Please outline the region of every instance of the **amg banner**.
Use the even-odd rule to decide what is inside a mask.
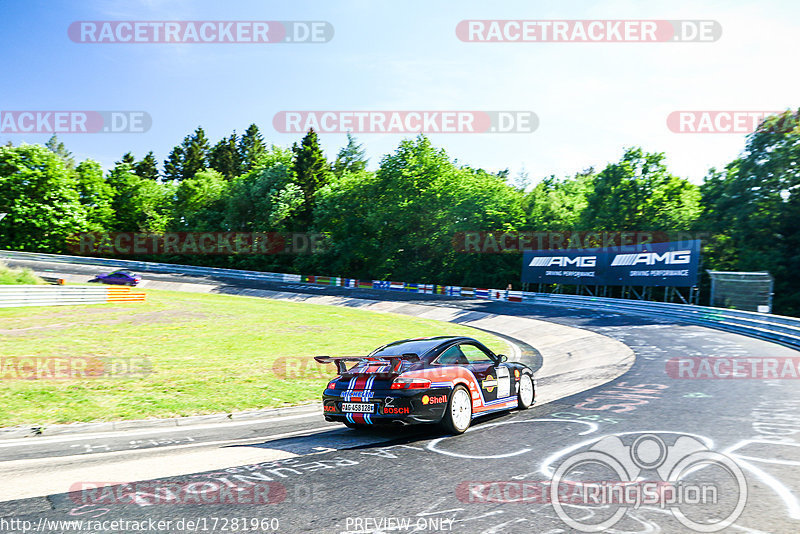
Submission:
[[[700,240],[648,244],[589,249],[538,250],[523,251],[522,278],[523,283],[556,283],[576,285],[613,285],[686,287],[698,284],[700,249]]]

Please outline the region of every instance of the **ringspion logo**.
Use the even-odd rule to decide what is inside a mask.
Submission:
[[[149,130],[152,124],[152,117],[146,111],[88,111],[74,110],[70,111],[18,110],[0,111],[0,133],[143,133]]]
[[[741,467],[730,457],[710,449],[707,443],[695,436],[669,432],[653,433],[640,433],[636,432],[605,436],[591,443],[589,447],[578,451],[572,450],[553,473],[549,486],[550,500],[557,515],[568,526],[580,532],[601,532],[609,530],[625,516],[629,509],[656,508],[669,511],[682,526],[697,532],[718,532],[732,525],[742,513],[747,501],[747,483]],[[588,504],[595,513],[587,514],[585,507],[575,508],[562,500],[563,487],[580,490],[580,502]],[[701,510],[709,515],[701,520],[698,516]]]
[[[323,111],[279,111],[273,118],[273,127],[277,132],[302,134],[312,128],[318,133],[388,133],[392,134],[441,133],[533,133],[539,125],[538,116],[532,111],[470,111],[438,110],[416,111]]]
[[[721,23],[713,20],[461,20],[456,27],[456,35],[463,42],[548,42],[579,42],[583,43],[600,42],[713,42],[719,39],[722,33]]]
[[[69,27],[67,32],[70,40],[76,43],[107,44],[193,44],[238,44],[299,43],[327,43],[333,38],[334,30],[332,25],[325,21],[74,21]]]

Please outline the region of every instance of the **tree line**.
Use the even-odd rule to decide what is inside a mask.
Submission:
[[[453,237],[463,231],[698,231],[712,234],[704,249],[703,269],[769,271],[776,278],[775,312],[800,315],[800,282],[794,274],[800,265],[800,110],[768,117],[747,139],[741,154],[722,169],[711,168],[699,186],[669,172],[664,154],[627,147],[619,160],[600,169],[588,168],[567,177],[548,176],[534,183],[526,173],[490,172],[457,161],[423,135],[401,141],[393,153],[383,155],[375,170],[368,170],[364,149],[352,135],[332,159],[327,158],[313,129],[289,148],[267,143],[255,123],[239,136],[235,131],[212,145],[201,126],[185,137],[160,166],[151,151],[139,159],[127,152],[107,173],[91,158],[77,164],[68,150],[54,135],[46,145],[0,146],[0,211],[9,214],[0,224],[0,248],[58,253],[65,252],[69,236],[82,232],[317,232],[327,236],[325,252],[309,255],[154,256],[139,259],[249,269],[485,287],[518,286],[521,253],[466,254],[453,247]]]

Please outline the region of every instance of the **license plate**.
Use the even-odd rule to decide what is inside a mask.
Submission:
[[[360,413],[374,413],[374,404],[368,403],[343,403],[341,409],[343,412]]]

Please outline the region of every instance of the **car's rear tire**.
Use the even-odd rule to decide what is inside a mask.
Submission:
[[[462,434],[468,429],[471,423],[472,413],[472,404],[471,397],[467,389],[460,385],[454,389],[442,420],[442,426],[449,432],[456,434]]]
[[[533,381],[531,376],[527,374],[523,374],[520,378],[518,390],[518,409],[523,410],[529,408],[533,403],[535,396]]]

